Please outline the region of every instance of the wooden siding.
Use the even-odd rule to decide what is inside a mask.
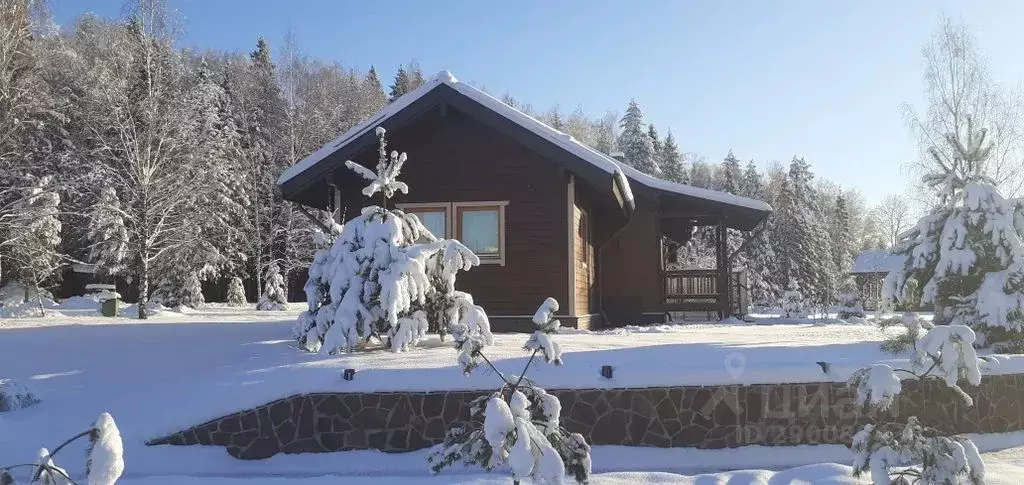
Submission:
[[[567,213],[566,208],[567,192],[567,176],[564,169],[509,137],[478,122],[449,106],[443,116],[437,108],[408,125],[388,133],[388,149],[408,152],[408,158],[400,178],[409,184],[409,194],[395,196],[393,203],[509,201],[505,209],[506,249],[506,265],[485,264],[459,274],[457,287],[473,294],[474,300],[494,316],[531,315],[546,297],[551,296],[566,303],[570,284],[567,260],[568,248]],[[341,185],[347,220],[357,215],[361,207],[371,204],[359,191],[363,183],[348,174],[335,174],[335,180]],[[351,158],[366,166],[374,167],[377,157],[375,147]],[[491,323],[497,330],[503,330],[505,320],[496,317]]]
[[[589,200],[580,195],[580,191],[574,191],[573,218],[574,255],[573,262],[575,269],[575,288],[576,315],[589,315],[598,311],[597,307],[596,286],[597,288],[596,273],[595,249],[593,233],[593,210]]]
[[[647,321],[642,314],[662,311],[659,222],[653,201],[637,198],[637,206],[628,225],[605,245],[600,254],[599,274],[603,305],[609,325],[621,325]]]

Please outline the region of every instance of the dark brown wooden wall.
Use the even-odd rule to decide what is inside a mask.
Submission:
[[[457,287],[473,294],[476,303],[482,305],[490,315],[532,315],[545,297],[554,296],[567,310],[568,287],[567,176],[558,164],[546,159],[510,138],[474,120],[449,106],[443,116],[437,108],[405,127],[388,133],[389,150],[407,151],[408,157],[400,178],[410,186],[409,195],[398,195],[393,201],[401,203],[489,201],[509,200],[506,210],[506,265],[484,264],[458,275]],[[343,195],[347,219],[357,215],[361,207],[371,204],[359,191],[362,185],[347,175],[338,179],[344,181]],[[352,159],[370,167],[375,167],[377,156],[375,147]],[[497,329],[504,329],[501,319],[494,319],[491,324]]]
[[[628,226],[609,241],[601,251],[599,267],[604,309],[607,313],[608,323],[613,326],[644,323],[643,312],[659,312],[661,305],[661,275],[658,236],[659,232],[658,220],[653,201],[641,198],[636,200],[636,209]]]

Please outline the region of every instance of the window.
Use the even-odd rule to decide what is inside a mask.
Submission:
[[[411,213],[416,215],[424,226],[437,238],[448,238],[450,233],[448,226],[448,220],[449,204],[400,204],[399,207],[407,213]]]
[[[406,212],[416,214],[423,224],[437,237],[458,239],[481,258],[481,263],[505,265],[505,208],[507,201],[499,202],[463,202],[398,204],[400,208]]]

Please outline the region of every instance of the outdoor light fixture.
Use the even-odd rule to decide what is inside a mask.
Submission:
[[[601,368],[601,374],[604,378],[611,379],[613,376],[613,367],[609,365],[603,365]]]
[[[343,370],[343,379],[346,380],[350,381],[354,379],[355,369],[349,368]]]

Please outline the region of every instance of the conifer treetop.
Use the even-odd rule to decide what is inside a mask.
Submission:
[[[382,193],[386,206],[386,200],[391,198],[397,190],[404,194],[408,194],[408,186],[403,182],[396,180],[407,158],[406,153],[394,151],[388,154],[386,148],[386,141],[385,137],[386,131],[383,127],[378,126],[375,131],[379,141],[379,157],[375,172],[370,170],[363,166],[350,160],[345,162],[346,167],[355,172],[370,182],[361,192],[369,198],[378,192]]]

